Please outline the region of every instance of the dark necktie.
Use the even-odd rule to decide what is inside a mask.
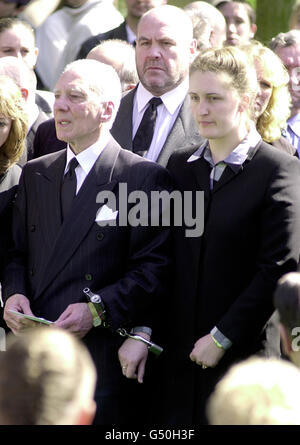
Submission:
[[[76,194],[77,181],[76,176],[75,169],[78,165],[78,160],[74,157],[69,164],[69,169],[64,176],[61,189],[61,203],[62,219],[65,219],[71,207],[72,202]]]
[[[133,140],[133,152],[142,156],[143,156],[150,147],[154,132],[155,123],[157,115],[157,108],[162,102],[161,98],[154,97],[149,101],[149,105],[144,114],[135,136]]]

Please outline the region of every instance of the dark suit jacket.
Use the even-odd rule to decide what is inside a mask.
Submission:
[[[269,337],[265,327],[268,320],[274,310],[272,300],[277,281],[284,273],[297,270],[300,248],[300,162],[294,157],[286,154],[263,142],[251,150],[245,164],[234,173],[228,166],[212,192],[209,188],[210,165],[202,157],[193,162],[186,162],[191,153],[175,153],[170,160],[169,169],[179,190],[194,190],[204,191],[204,234],[197,238],[185,238],[185,227],[174,227],[173,234],[174,255],[176,264],[172,309],[167,320],[173,321],[176,312],[176,323],[171,322],[167,330],[170,334],[168,356],[166,355],[166,378],[164,382],[165,421],[175,424],[194,424],[204,421],[204,412],[206,401],[216,382],[234,361],[242,359],[259,352],[268,355],[279,355],[279,334]],[[215,325],[233,344],[215,368],[202,369],[188,359],[196,340],[209,333]],[[195,199],[192,204],[195,211]]]
[[[156,162],[165,167],[172,153],[183,148],[192,146],[196,147],[200,145],[203,140],[199,133],[198,128],[194,120],[190,110],[190,101],[189,96],[186,96],[173,127],[168,136]],[[132,90],[122,98],[119,110],[111,131],[111,133],[121,146],[126,149],[132,151],[132,123],[133,101],[136,89]]]
[[[48,118],[53,116],[53,112],[52,108],[45,98],[40,95],[37,89],[35,96],[35,102],[41,111],[48,115]]]
[[[126,24],[125,20],[122,24],[117,27],[104,33],[101,33],[95,36],[93,36],[86,40],[82,45],[76,59],[85,59],[87,55],[90,51],[92,49],[105,40],[116,39],[128,41],[128,38],[126,28]]]
[[[57,139],[54,118],[49,119],[38,126],[34,139],[33,144],[33,157],[34,159],[44,155],[56,152],[61,150],[67,147],[67,143],[58,139]]]
[[[4,266],[7,260],[8,249],[11,241],[12,211],[12,205],[16,194],[21,172],[21,168],[14,164],[4,175],[0,176],[0,284],[2,281],[2,274]],[[7,329],[6,325],[3,320],[3,311],[1,306],[0,311],[0,326]]]
[[[11,209],[12,211],[12,203],[15,197],[21,173],[21,169],[18,165],[14,165],[2,176],[0,176],[0,234],[1,238],[0,247],[0,271],[2,270],[3,264],[6,258],[7,254],[6,250],[9,242],[12,220]]]
[[[34,158],[34,139],[40,125],[41,124],[49,120],[49,116],[46,114],[41,110],[40,110],[37,118],[27,134],[26,139],[26,148],[18,161],[18,165],[22,167],[24,166],[26,162]]]
[[[122,326],[130,327],[144,325],[151,326],[151,313],[154,302],[165,297],[166,276],[170,258],[168,251],[169,227],[118,227],[118,219],[116,227],[109,226],[101,227],[94,221],[101,204],[97,202],[98,193],[112,191],[116,197],[116,207],[119,212],[119,183],[124,183],[128,190],[121,199],[123,206],[129,193],[136,190],[144,191],[148,197],[151,190],[171,189],[171,182],[167,171],[156,164],[145,160],[122,149],[112,138],[91,170],[75,199],[69,215],[61,225],[60,204],[60,190],[65,164],[65,150],[30,161],[23,169],[19,190],[14,211],[13,228],[15,247],[12,253],[12,260],[6,269],[3,285],[4,300],[14,293],[22,293],[28,297],[34,314],[55,321],[69,304],[86,301],[82,291],[86,287],[101,295],[106,307],[111,330],[100,328],[93,328],[84,339],[94,359],[98,372],[98,387],[100,394],[102,415],[101,423],[123,422],[129,413],[118,399],[109,410],[104,400],[114,401],[121,387],[133,384],[122,377],[116,351],[123,340],[113,331]],[[128,204],[128,211],[134,205]],[[128,405],[127,397],[123,402]]]

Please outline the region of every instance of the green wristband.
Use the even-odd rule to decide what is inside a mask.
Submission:
[[[217,347],[224,350],[224,347],[216,340],[212,334],[210,334],[213,340]]]
[[[102,323],[102,321],[98,314],[96,309],[93,303],[89,302],[88,305],[89,308],[93,318],[93,326],[96,327],[101,325]]]

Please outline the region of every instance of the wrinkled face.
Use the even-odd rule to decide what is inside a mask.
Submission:
[[[251,38],[253,38],[256,30],[256,26],[251,24],[246,10],[242,4],[227,2],[219,8],[225,18],[227,27],[227,35],[226,44],[235,46],[236,45],[247,43]]]
[[[136,50],[136,61],[137,69],[140,80],[144,87],[154,95],[161,95],[171,90],[177,86],[187,77],[191,60],[195,50],[193,45],[193,41],[183,37],[175,23],[166,23],[155,16],[150,15],[141,20],[138,30],[138,34]]]
[[[10,29],[4,30],[0,35],[0,57],[13,56],[22,59],[26,63],[29,68],[33,69],[36,63],[38,51],[35,45],[33,36],[29,30],[21,25],[15,25]]]
[[[101,118],[101,107],[100,98],[98,94],[90,89],[89,82],[71,69],[60,76],[54,91],[55,96],[54,113],[56,131],[58,139],[68,142],[72,147],[74,152],[78,153],[96,142],[100,134]]]
[[[6,141],[9,135],[12,123],[12,121],[11,119],[0,114],[0,146],[1,148]]]
[[[257,118],[263,114],[267,107],[271,98],[273,90],[273,87],[271,83],[267,78],[264,72],[263,67],[258,61],[255,61],[255,67],[257,75],[258,85],[258,93],[255,100],[255,114]]]
[[[289,88],[292,100],[292,115],[298,113],[300,109],[300,45],[293,46],[289,46],[284,48],[276,48],[275,51],[282,61],[288,71],[290,77]]]
[[[0,18],[5,17],[11,17],[16,16],[19,14],[20,10],[17,6],[17,1],[15,2],[7,2],[4,0],[0,0]]]
[[[146,12],[153,8],[161,5],[166,4],[166,0],[126,0],[126,4],[128,13],[133,17],[139,18]]]
[[[230,77],[225,73],[219,73],[195,71],[190,77],[189,93],[191,101],[191,109],[195,120],[199,128],[200,133],[204,138],[211,139],[223,139],[230,140],[236,134],[240,124],[241,110],[240,106],[241,100],[237,91],[230,87]]]

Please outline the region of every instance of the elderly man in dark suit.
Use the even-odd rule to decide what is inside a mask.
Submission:
[[[11,254],[11,260],[5,272],[3,287],[5,304],[4,313],[5,321],[13,332],[18,333],[23,327],[22,318],[10,312],[12,310],[45,318],[84,339],[90,351],[98,370],[98,384],[95,396],[98,407],[95,424],[118,424],[134,420],[136,399],[128,394],[144,386],[135,384],[134,378],[142,382],[148,351],[146,343],[129,338],[124,342],[116,331],[120,328],[132,329],[146,339],[150,338],[156,300],[163,298],[169,265],[168,241],[170,229],[161,226],[151,227],[149,214],[140,225],[133,219],[135,208],[132,196],[137,193],[150,200],[150,191],[171,190],[171,181],[165,169],[122,149],[110,135],[109,130],[115,116],[121,96],[120,80],[112,67],[93,60],[79,60],[67,66],[56,85],[54,111],[57,136],[68,143],[67,149],[31,161],[24,166],[14,212],[13,227],[14,247]],[[97,296],[89,303],[83,291],[87,287]],[[119,363],[118,350],[123,342]]]
[[[140,82],[136,88],[123,97],[117,117],[112,128],[111,133],[121,146],[137,153],[164,166],[168,164],[168,159],[173,152],[186,146],[199,145],[202,140],[189,108],[188,85],[188,76],[190,63],[196,53],[196,42],[193,38],[193,30],[191,20],[183,10],[171,5],[164,5],[153,9],[144,14],[139,23],[136,50],[136,62]],[[152,109],[150,119],[146,119]]]

